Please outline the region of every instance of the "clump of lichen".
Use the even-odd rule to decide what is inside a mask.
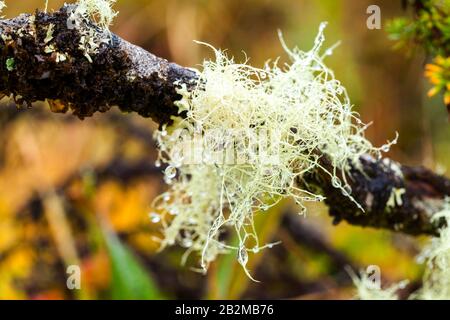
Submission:
[[[3,10],[6,6],[5,2],[4,1],[0,1],[0,12],[1,14]]]
[[[352,279],[357,291],[356,299],[361,300],[398,300],[398,294],[399,290],[404,289],[408,282],[409,281],[404,281],[397,283],[385,288],[381,288],[381,283],[374,282],[369,276],[369,274],[363,271],[360,272],[359,276],[351,270],[349,269],[349,274]]]
[[[113,20],[118,13],[114,11],[112,6],[117,0],[78,0],[77,5],[70,13],[67,23],[68,29],[77,29],[80,34],[79,49],[83,51],[87,60],[92,63],[92,56],[98,53],[99,48],[102,44],[109,43],[111,36],[109,29]],[[93,28],[92,22],[97,28]]]
[[[423,283],[422,288],[410,295],[409,299],[424,300],[446,300],[450,299],[450,202],[447,200],[445,208],[440,212],[436,213],[433,217],[435,221],[443,219],[446,221],[446,226],[440,230],[439,237],[433,238],[430,244],[424,249],[419,257],[419,262],[426,262],[426,270],[423,279]],[[371,282],[366,273],[362,272],[360,277],[356,276],[351,270],[350,274],[357,290],[356,298],[364,300],[394,300],[398,299],[398,290],[403,288],[407,282],[403,281],[388,288],[382,289],[378,286],[374,286],[372,280]]]
[[[446,227],[442,228],[440,231],[439,237],[433,238],[432,242],[423,252],[421,258],[426,260],[427,268],[425,275],[424,274],[423,287],[412,297],[427,300],[446,300],[450,299],[450,203],[444,210],[436,214],[432,219],[445,219],[446,223]]]
[[[117,16],[118,12],[114,11],[113,6],[116,0],[78,0],[77,5],[78,5],[76,10],[78,14],[79,14],[86,18],[89,18],[94,21],[97,25],[103,29],[109,30],[109,26],[110,27],[115,17]]]
[[[261,69],[248,65],[236,63],[221,51],[213,48],[216,56],[215,61],[205,61],[199,76],[198,86],[189,92],[185,87],[179,91],[183,98],[178,102],[179,109],[186,116],[182,119],[174,119],[176,123],[155,133],[160,148],[159,161],[169,165],[165,171],[165,179],[171,188],[153,202],[152,220],[162,224],[164,232],[162,247],[178,243],[187,248],[187,253],[196,252],[201,255],[200,266],[204,271],[219,253],[235,251],[240,264],[245,268],[249,252],[257,252],[267,244],[259,244],[254,225],[254,214],[262,214],[283,198],[292,198],[304,210],[303,202],[325,200],[321,194],[308,191],[302,184],[304,175],[322,169],[331,176],[333,186],[342,190],[343,195],[351,198],[351,191],[346,181],[346,176],[351,164],[358,166],[360,156],[367,153],[379,156],[382,150],[374,147],[364,136],[365,126],[353,111],[345,89],[323,62],[323,58],[331,53],[331,49],[320,53],[324,38],[322,24],[313,48],[307,52],[296,49],[290,50],[282,43],[292,63],[279,67],[276,60]],[[233,246],[227,242],[226,232],[235,232],[240,244]],[[320,159],[323,155],[329,159],[333,169],[329,170],[321,166]]]

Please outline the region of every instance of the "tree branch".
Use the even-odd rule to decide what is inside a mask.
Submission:
[[[439,229],[444,226],[444,219],[439,220],[433,219],[434,214],[444,209],[446,204],[446,197],[450,197],[450,180],[423,167],[412,167],[404,166],[387,158],[376,160],[369,156],[360,159],[362,168],[353,168],[347,177],[353,199],[364,208],[364,213],[358,207],[350,198],[343,195],[341,190],[333,187],[331,177],[323,171],[306,176],[306,180],[311,186],[318,187],[326,198],[325,202],[329,207],[329,213],[334,219],[335,225],[344,220],[353,225],[366,226],[377,228],[382,228],[414,235],[424,234],[439,235]],[[321,164],[326,168],[332,169],[324,156]]]
[[[68,24],[69,17],[76,7],[72,5],[66,5],[58,11],[50,14],[37,11],[35,15],[24,14],[14,19],[0,21],[0,70],[2,74],[0,82],[0,92],[6,95],[12,94],[19,105],[24,104],[30,107],[32,102],[38,101],[51,100],[52,111],[65,112],[71,109],[75,115],[82,119],[91,116],[97,111],[104,112],[116,105],[124,112],[136,112],[144,117],[150,117],[159,124],[171,123],[171,116],[179,114],[173,102],[181,97],[176,92],[175,80],[188,84],[195,80],[195,72],[155,56],[139,47],[135,46],[113,34],[107,33],[87,21],[81,27],[71,28]],[[101,41],[99,48],[93,49],[94,41]]]
[[[150,117],[160,125],[172,122],[171,117],[179,114],[174,102],[181,97],[176,92],[177,85],[184,84],[190,87],[196,84],[196,72],[161,59],[113,34],[107,34],[88,21],[78,28],[69,28],[68,19],[76,6],[66,5],[58,11],[50,14],[38,12],[34,15],[22,15],[13,19],[0,21],[0,70],[2,74],[0,81],[0,93],[7,95],[12,94],[17,104],[25,104],[30,107],[33,102],[48,100],[53,112],[66,112],[70,109],[81,119],[91,116],[97,111],[105,112],[115,105],[125,112],[136,112],[144,117]],[[334,217],[336,223],[343,220],[355,225],[385,228],[410,234],[437,234],[444,221],[432,220],[433,214],[444,208],[445,197],[450,196],[450,180],[424,168],[413,168],[399,165],[387,159],[379,161],[366,157],[361,160],[363,168],[352,170],[348,179],[354,199],[365,209],[365,214],[347,197],[343,196],[341,190],[334,188],[330,177],[324,172],[316,172],[306,177],[307,185],[321,190],[330,208],[330,215]],[[107,36],[108,41],[103,41],[97,50],[93,50],[88,38],[103,39]],[[322,157],[323,167],[329,166],[326,157]]]

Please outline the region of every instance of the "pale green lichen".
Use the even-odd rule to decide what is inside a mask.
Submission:
[[[405,194],[406,190],[407,189],[401,188],[393,188],[391,192],[391,194],[386,204],[386,209],[387,207],[388,211],[395,207],[399,206],[399,207],[403,205],[403,201],[402,196]]]
[[[426,264],[427,268],[423,280],[423,286],[417,293],[412,296],[414,298],[428,300],[450,300],[450,203],[448,200],[447,203],[446,208],[440,212],[434,215],[433,219],[445,219],[446,223],[446,227],[442,228],[440,231],[439,237],[433,238],[432,243],[427,247],[425,249],[420,257],[421,260],[426,260]]]
[[[7,7],[5,3],[5,2],[0,0],[0,14],[1,14],[4,8]],[[3,18],[3,16],[0,16],[0,18]]]
[[[367,272],[361,271],[359,276],[353,271],[350,269],[348,269],[349,274],[352,279],[357,291],[355,299],[362,300],[398,300],[398,294],[399,290],[404,289],[408,283],[408,281],[402,281],[385,288],[382,288],[381,283],[373,281],[369,276]]]
[[[168,165],[165,174],[165,181],[171,185],[170,189],[153,202],[152,220],[162,224],[164,232],[162,247],[178,243],[187,248],[187,253],[198,252],[201,256],[201,267],[204,271],[218,254],[234,250],[241,265],[246,268],[249,252],[257,252],[266,245],[259,243],[254,224],[254,214],[263,213],[282,199],[290,196],[304,210],[303,202],[325,200],[322,195],[305,190],[302,186],[303,175],[322,169],[330,175],[333,186],[340,189],[344,195],[352,199],[345,173],[352,164],[358,167],[360,156],[367,153],[379,156],[381,152],[388,149],[390,144],[376,149],[364,136],[366,127],[352,109],[346,90],[323,62],[323,58],[331,53],[331,48],[321,55],[320,50],[324,40],[323,23],[311,51],[303,52],[297,48],[290,50],[282,43],[292,63],[279,67],[276,62],[268,63],[262,70],[245,64],[236,63],[221,51],[213,48],[216,56],[215,61],[205,61],[199,76],[198,86],[189,92],[185,88],[179,91],[183,97],[177,106],[186,113],[185,119],[175,119],[175,124],[155,133],[160,149],[158,164],[162,162]],[[236,247],[225,240],[224,233],[233,229],[239,241]],[[324,154],[331,160],[332,170],[327,170],[321,166],[318,159]],[[202,147],[198,148],[197,139]]]
[[[51,23],[45,28],[47,29],[46,34],[46,38],[45,36],[44,42],[46,45],[44,49],[44,53],[50,54],[55,53],[55,62],[58,63],[66,61],[68,57],[68,53],[58,52],[56,46],[56,45],[51,43],[54,38],[54,32],[55,24]]]
[[[111,36],[109,29],[113,20],[118,13],[113,10],[113,5],[117,0],[78,0],[76,8],[69,15],[67,23],[69,29],[77,29],[80,34],[79,49],[83,51],[84,55],[89,62],[93,62],[92,56],[98,53],[98,51],[102,43],[109,43]],[[100,28],[100,30],[95,30],[90,26],[88,22],[92,22]]]
[[[108,30],[118,13],[112,8],[116,0],[78,0],[76,12],[82,16],[90,19],[103,29]]]
[[[446,207],[440,212],[436,213],[433,217],[434,221],[442,219],[446,220],[446,226],[440,230],[439,237],[433,238],[431,244],[424,248],[418,260],[426,263],[426,270],[423,279],[423,284],[421,288],[410,296],[409,299],[426,300],[450,300],[450,198],[446,202]],[[388,300],[398,299],[397,293],[399,289],[403,288],[407,282],[403,281],[384,290],[379,287],[374,287],[372,283],[365,273],[361,273],[361,277],[357,277],[353,272],[349,272],[352,278],[357,290],[356,298],[366,300],[373,300],[377,299]]]
[[[53,40],[53,36],[54,30],[55,25],[52,23],[50,23],[47,27],[46,38],[45,36],[44,43],[46,44]]]

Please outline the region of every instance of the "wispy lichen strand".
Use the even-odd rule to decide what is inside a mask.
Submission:
[[[0,12],[1,14],[3,10],[6,6],[5,1],[0,1]]]
[[[369,277],[367,273],[361,272],[359,276],[355,274],[352,270],[349,270],[350,276],[352,279],[357,291],[356,299],[363,300],[398,300],[398,292],[406,287],[409,281],[402,281],[385,288],[381,288],[381,284],[374,283]]]

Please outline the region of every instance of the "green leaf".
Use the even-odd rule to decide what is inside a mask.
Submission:
[[[140,262],[138,258],[126,245],[122,243],[116,235],[109,231],[105,231],[104,233],[107,246],[109,252],[112,276],[111,291],[111,298],[115,300],[130,300],[128,299],[149,300],[163,299],[165,298],[157,286],[152,278]]]
[[[8,58],[6,61],[6,66],[7,70],[11,72],[12,71],[14,70],[15,64],[14,58]]]

